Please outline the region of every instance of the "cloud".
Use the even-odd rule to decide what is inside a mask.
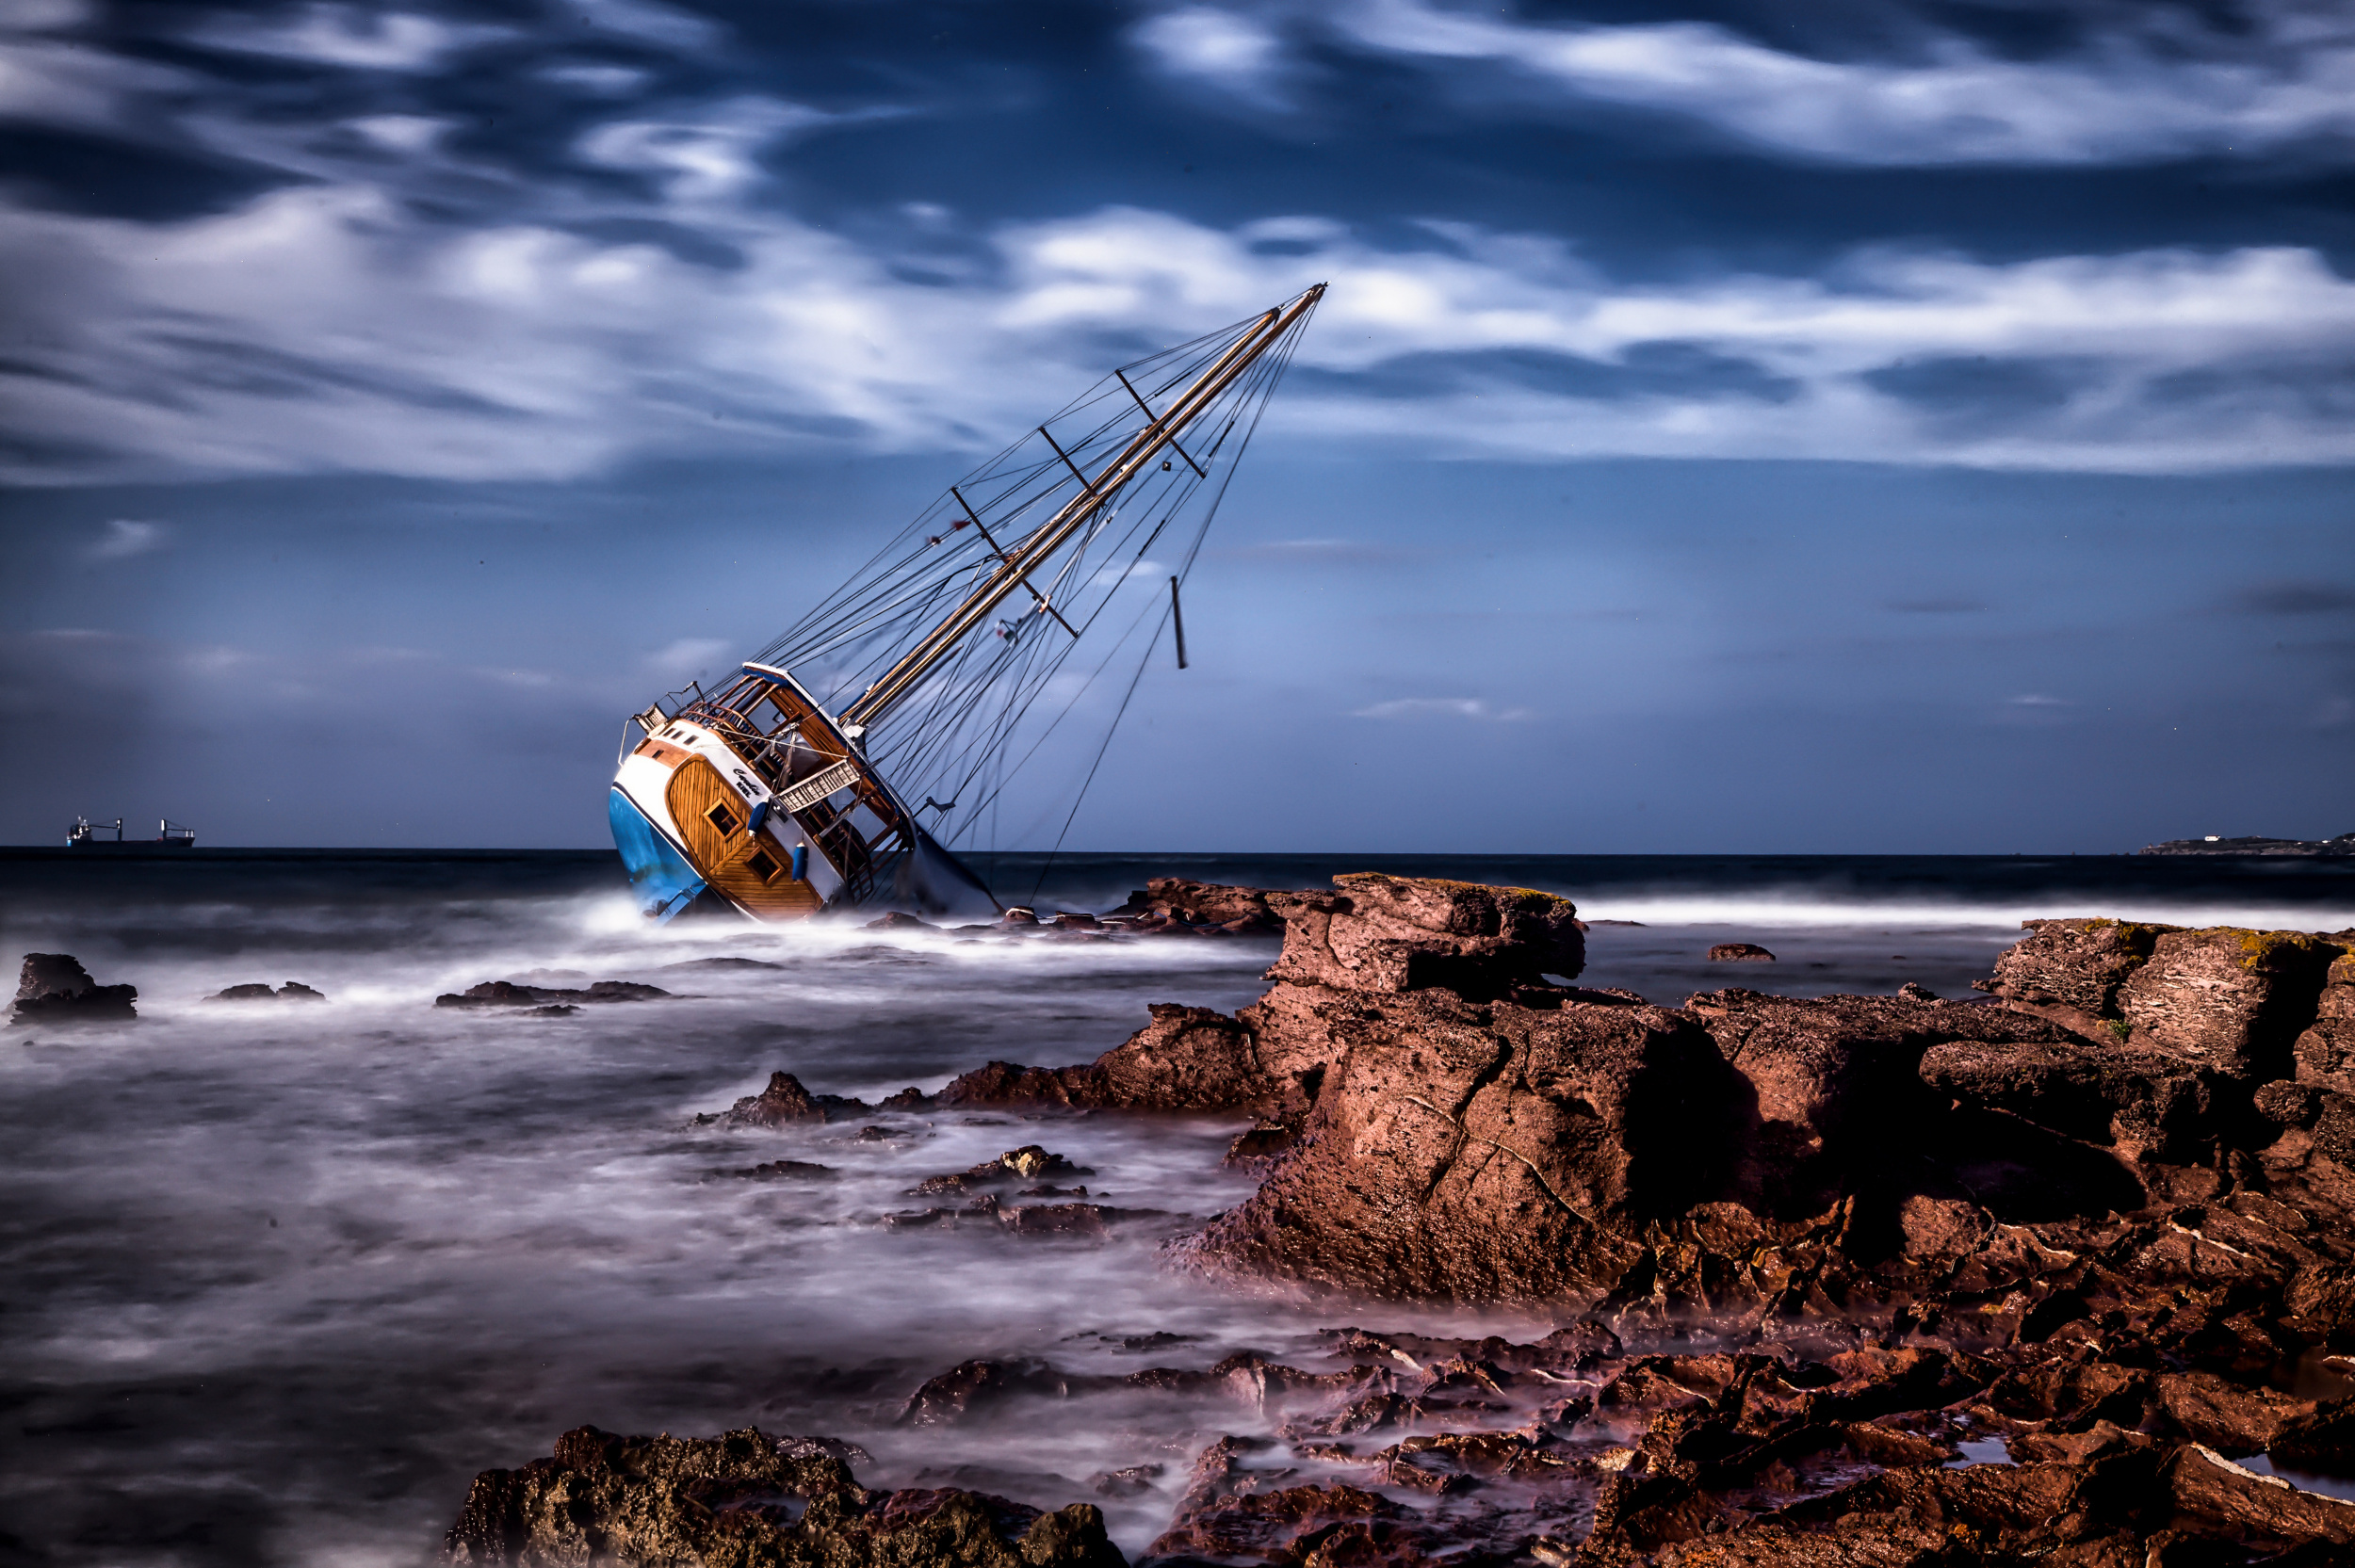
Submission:
[[[419,13],[333,4],[311,4],[287,18],[215,20],[192,35],[192,40],[229,52],[281,57],[352,69],[421,73],[438,69],[455,53],[514,36],[510,28],[478,24],[460,24]]]
[[[1576,99],[1635,106],[1686,117],[1769,151],[1799,158],[1864,166],[2109,164],[2205,155],[2261,156],[2295,143],[2348,143],[2355,127],[2355,36],[2322,13],[2276,5],[2250,7],[2241,31],[2184,36],[2179,19],[2153,7],[2138,33],[2111,29],[2069,55],[2032,59],[2000,57],[1952,33],[1919,40],[1908,59],[1824,59],[1758,43],[1713,23],[1684,22],[1608,25],[1527,24],[1415,0],[1367,0],[1331,14],[1337,36],[1361,49],[1437,67],[1486,62],[1510,68]]]
[[[723,639],[697,638],[675,639],[646,656],[645,666],[653,674],[662,679],[676,682],[704,677],[716,671],[734,671],[735,645]]]
[[[2006,700],[2013,706],[2038,708],[2060,707],[2073,705],[2066,700],[2043,694],[2022,694]]]
[[[601,125],[581,139],[578,151],[587,161],[610,168],[646,171],[658,176],[674,202],[702,204],[737,194],[762,177],[755,154],[786,135],[843,118],[771,98],[746,96],[712,106],[695,114],[664,121],[623,121]]]
[[[2267,615],[2317,615],[2355,610],[2355,589],[2342,584],[2297,580],[2286,580],[2254,585],[2241,590],[2231,598],[2232,607],[2246,613]]]
[[[1519,721],[1531,717],[1530,711],[1521,707],[1498,711],[1482,700],[1467,698],[1409,698],[1386,701],[1353,712],[1353,717],[1382,719],[1442,717],[1502,722]]]
[[[1154,16],[1134,29],[1132,39],[1157,67],[1170,75],[1204,81],[1248,100],[1272,103],[1274,83],[1284,61],[1280,40],[1259,19],[1208,7],[1192,7]]]
[[[165,547],[169,531],[164,524],[118,518],[108,523],[100,540],[89,548],[89,554],[93,559],[117,560],[146,554]]]
[[[851,239],[745,200],[761,138],[811,121],[789,106],[738,103],[697,120],[620,121],[583,142],[590,155],[658,174],[654,195],[610,202],[704,247],[592,231],[582,216],[520,213],[463,227],[426,218],[355,168],[335,184],[275,190],[226,212],[171,222],[0,210],[0,265],[18,347],[0,377],[0,413],[17,445],[0,475],[31,482],[183,474],[359,471],[452,478],[579,477],[633,458],[816,443],[859,450],[968,449],[1030,421],[1141,345],[1178,341],[1328,278],[1333,285],[1272,418],[1294,430],[1454,455],[1800,458],[2147,472],[2355,461],[2355,428],[2314,377],[2285,372],[2355,355],[2355,288],[2312,250],[2158,251],[1997,263],[1890,249],[1861,251],[1823,274],[1622,283],[1580,263],[1561,241],[1444,224],[1414,248],[1382,247],[1316,216],[1219,227],[1129,207],[978,232],[973,264],[916,274],[883,238]],[[1885,371],[1940,358],[2071,367],[2006,404],[2001,377],[1980,377],[1964,405]],[[1616,368],[1667,362],[1750,366],[1750,373],[1613,379]],[[1413,396],[1385,396],[1381,375],[1406,363],[1423,366]],[[1555,382],[1524,372],[1533,362],[1580,372]]]
[[[1321,566],[1387,564],[1408,558],[1412,552],[1382,544],[1339,538],[1306,538],[1262,542],[1225,548],[1217,553],[1228,558]]]

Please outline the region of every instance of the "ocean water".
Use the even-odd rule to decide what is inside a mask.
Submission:
[[[1241,1120],[878,1114],[821,1127],[749,1131],[697,1121],[788,1069],[814,1091],[872,1098],[999,1059],[1049,1065],[1088,1059],[1140,1026],[1153,1000],[1234,1009],[1258,995],[1273,945],[1211,941],[994,941],[842,926],[642,925],[609,854],[198,851],[156,860],[0,851],[0,953],[71,951],[102,981],[137,984],[140,1019],[117,1027],[0,1029],[0,1562],[36,1564],[414,1564],[430,1560],[477,1470],[542,1455],[566,1427],[705,1434],[744,1425],[846,1437],[869,1449],[869,1484],[969,1483],[1046,1506],[1093,1497],[1132,1553],[1163,1528],[1192,1454],[1219,1433],[1266,1431],[1271,1414],[1228,1399],[1102,1395],[1035,1406],[997,1426],[905,1427],[899,1414],[922,1380],[973,1357],[1029,1359],[1078,1373],[1207,1366],[1242,1348],[1315,1365],[1323,1327],[1544,1332],[1537,1320],[1233,1291],[1160,1267],[1159,1244],[1250,1190],[1219,1158]],[[2029,916],[2091,913],[2314,929],[2355,927],[2355,867],[2343,863],[2057,859],[1065,856],[1004,858],[988,868],[1008,899],[1100,911],[1153,874],[1300,887],[1354,868],[1462,877],[1564,892],[1593,923],[1585,979],[1668,1001],[1728,983],[1797,994],[1890,991],[1908,979],[1960,995]],[[1036,1141],[1084,1167],[1091,1196],[1143,1214],[1093,1239],[886,1225],[917,1182]],[[433,995],[488,978],[647,980],[674,995],[548,1018],[434,1008]],[[204,1000],[229,984],[292,979],[326,992],[328,1003],[241,1006]],[[1131,1497],[1091,1493],[1096,1473],[1159,1463],[1160,1479]],[[730,1173],[780,1158],[829,1166],[832,1179],[802,1184]],[[1758,941],[1777,963],[1709,964],[1708,946]]]

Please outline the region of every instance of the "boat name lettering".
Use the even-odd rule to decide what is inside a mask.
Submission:
[[[776,798],[778,802],[787,812],[798,812],[855,783],[860,771],[853,763],[847,760],[836,764],[785,791]]]

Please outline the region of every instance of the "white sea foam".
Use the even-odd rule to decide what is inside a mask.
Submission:
[[[873,1097],[1000,1059],[1052,1065],[1089,1059],[1138,1027],[1155,1000],[1235,1008],[1260,993],[1265,943],[1008,941],[946,931],[680,924],[650,929],[614,892],[543,884],[502,892],[495,870],[366,881],[366,868],[171,897],[0,900],[9,952],[63,950],[139,989],[139,1023],[83,1032],[11,1028],[0,1052],[0,1278],[8,1281],[7,1433],[0,1433],[0,1508],[60,1563],[413,1563],[439,1539],[476,1471],[541,1455],[566,1427],[705,1433],[744,1425],[851,1437],[875,1453],[865,1478],[885,1485],[995,1475],[986,1488],[1048,1505],[1080,1497],[1096,1470],[1161,1463],[1159,1488],[1106,1507],[1132,1552],[1163,1525],[1192,1454],[1216,1432],[1263,1430],[1267,1417],[1240,1404],[1095,1396],[1004,1429],[899,1428],[897,1411],[920,1381],[971,1357],[1037,1357],[1076,1372],[1207,1366],[1239,1348],[1305,1359],[1311,1329],[1339,1322],[1522,1333],[1544,1325],[1500,1315],[1307,1307],[1280,1294],[1231,1293],[1158,1266],[1156,1244],[1249,1190],[1218,1158],[1240,1120],[878,1115],[827,1126],[756,1131],[695,1121],[789,1070],[816,1092]],[[2085,912],[2307,929],[2351,922],[2348,913],[2218,901],[1954,899],[1778,885],[1695,890],[1661,882],[1571,890],[1589,918],[1645,921],[1591,929],[1585,979],[1670,1000],[1718,985],[1887,992],[1908,978],[1960,994],[2027,916]],[[1119,1207],[1166,1210],[1096,1242],[884,1226],[918,1182],[1034,1141],[1090,1168],[1089,1194]],[[432,1003],[478,980],[538,975],[646,980],[678,995],[544,1018]],[[203,1000],[231,983],[309,982],[328,1002],[238,1005]],[[813,1185],[727,1174],[779,1158],[828,1165],[837,1179]],[[1711,942],[1766,936],[1776,965],[1710,964]],[[1181,1340],[1142,1355],[1120,1342],[1160,1332]],[[775,967],[671,968],[714,957]]]

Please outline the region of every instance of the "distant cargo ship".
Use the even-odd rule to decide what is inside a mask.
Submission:
[[[994,834],[999,793],[1116,655],[1144,659],[1167,625],[1186,664],[1177,592],[1235,466],[1319,299],[1323,284],[1251,318],[1124,365],[945,493],[852,579],[708,690],[697,683],[632,716],[608,800],[611,830],[643,913],[663,922],[699,901],[719,902],[756,920],[789,920],[841,907],[995,914],[999,900],[949,846]],[[1104,654],[1094,671],[1064,671],[1066,655],[1097,623],[1090,643]]]
[[[136,851],[191,848],[195,840],[194,830],[159,818],[158,833],[153,838],[125,838],[123,819],[118,818],[110,825],[91,823],[87,817],[77,816],[69,832],[67,848],[89,849]],[[109,832],[113,834],[111,838],[98,836]]]

